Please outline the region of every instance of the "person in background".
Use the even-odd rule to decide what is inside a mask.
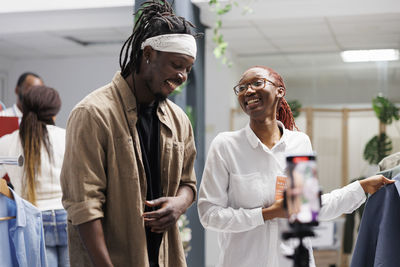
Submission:
[[[0,156],[9,156],[24,155],[24,168],[4,165],[0,169],[0,176],[7,172],[17,194],[36,206],[42,213],[48,266],[54,267],[59,266],[69,266],[67,239],[67,215],[61,203],[62,193],[60,183],[60,175],[65,149],[65,130],[55,126],[55,118],[61,107],[61,100],[57,90],[44,86],[34,86],[22,94],[22,108],[23,114],[19,130],[0,138]]]
[[[201,223],[205,228],[219,232],[219,243],[221,251],[218,267],[235,267],[260,266],[281,267],[292,266],[293,262],[283,255],[292,254],[296,245],[295,240],[283,241],[280,234],[287,226],[289,215],[283,207],[283,200],[275,200],[277,178],[285,176],[286,162],[286,155],[291,154],[308,155],[312,153],[311,143],[307,135],[299,131],[295,131],[296,126],[289,106],[284,98],[286,90],[282,77],[272,69],[262,66],[257,66],[246,70],[234,89],[240,106],[250,119],[249,124],[241,130],[221,133],[212,141],[208,154],[199,193],[198,210]],[[385,184],[393,182],[380,175],[377,175],[322,195],[322,208],[319,214],[319,220],[330,220],[344,213],[350,213],[361,205],[366,199],[365,193],[372,194]],[[310,253],[310,266],[315,266],[310,240],[305,238],[304,242]]]
[[[26,72],[22,74],[21,74],[19,78],[18,79],[17,84],[15,88],[15,93],[17,96],[17,100],[15,104],[13,104],[13,106],[1,111],[0,112],[0,116],[15,117],[22,118],[23,113],[22,112],[22,99],[21,99],[24,92],[28,89],[33,86],[43,85],[43,81],[42,80],[37,74],[30,72]]]
[[[196,152],[192,127],[184,111],[166,97],[186,81],[196,57],[196,42],[191,30],[192,25],[182,17],[175,16],[168,1],[153,0],[144,2],[140,8],[132,34],[122,47],[120,59],[121,71],[116,73],[111,83],[91,93],[75,106],[70,115],[67,126],[66,150],[61,177],[63,192],[63,204],[68,213],[68,226],[71,266],[93,266],[182,267],[187,265],[177,224],[178,219],[196,199],[196,181],[194,166]]]

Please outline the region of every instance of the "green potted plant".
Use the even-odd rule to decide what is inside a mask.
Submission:
[[[366,160],[371,164],[377,164],[385,157],[389,155],[392,149],[392,142],[389,136],[386,135],[385,130],[385,126],[391,124],[395,120],[399,120],[399,109],[392,103],[386,98],[382,96],[377,96],[372,102],[375,113],[380,122],[379,133],[380,134],[376,135],[369,140],[365,147],[363,155],[365,160]]]

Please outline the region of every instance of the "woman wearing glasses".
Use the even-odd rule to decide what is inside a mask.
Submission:
[[[231,267],[262,266],[280,267],[292,266],[293,262],[285,258],[284,254],[293,254],[293,249],[297,246],[291,241],[281,241],[281,230],[286,227],[288,214],[283,207],[283,200],[275,200],[276,177],[285,176],[286,161],[284,157],[288,154],[312,154],[311,144],[307,135],[293,129],[297,129],[290,109],[284,97],[286,90],[282,77],[272,69],[258,65],[245,71],[234,91],[243,110],[250,118],[249,124],[241,130],[221,133],[214,139],[210,147],[199,192],[198,207],[201,223],[205,228],[219,232],[219,243],[221,253],[218,265]],[[373,176],[360,182],[356,182],[322,196],[322,208],[318,219],[327,220],[332,219],[342,214],[351,212],[360,206],[366,199],[365,192],[372,194],[385,184],[391,182],[382,176]],[[310,241],[305,239],[305,245],[312,254]],[[315,266],[314,259],[310,256],[310,266]]]

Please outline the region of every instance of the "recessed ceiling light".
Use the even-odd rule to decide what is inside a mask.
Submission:
[[[343,61],[346,62],[362,62],[383,61],[390,61],[399,60],[399,50],[395,49],[379,49],[375,50],[349,50],[341,52],[341,56]]]

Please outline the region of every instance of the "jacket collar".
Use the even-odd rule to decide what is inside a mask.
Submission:
[[[137,107],[136,100],[135,96],[132,91],[125,79],[124,79],[121,74],[119,70],[114,76],[112,80],[112,82],[117,89],[118,93],[119,92],[124,109],[127,112],[136,111]]]
[[[137,115],[137,103],[136,98],[128,84],[119,71],[113,76],[112,82],[117,89],[122,101],[123,107],[128,116],[128,122],[132,126],[136,125]],[[171,129],[171,124],[168,118],[167,113],[167,105],[170,100],[166,99],[165,101],[160,101],[157,111],[158,116],[160,121],[169,129]],[[129,120],[131,118],[133,118],[133,121]],[[134,112],[133,114],[130,112]],[[134,115],[133,117],[130,115]]]

